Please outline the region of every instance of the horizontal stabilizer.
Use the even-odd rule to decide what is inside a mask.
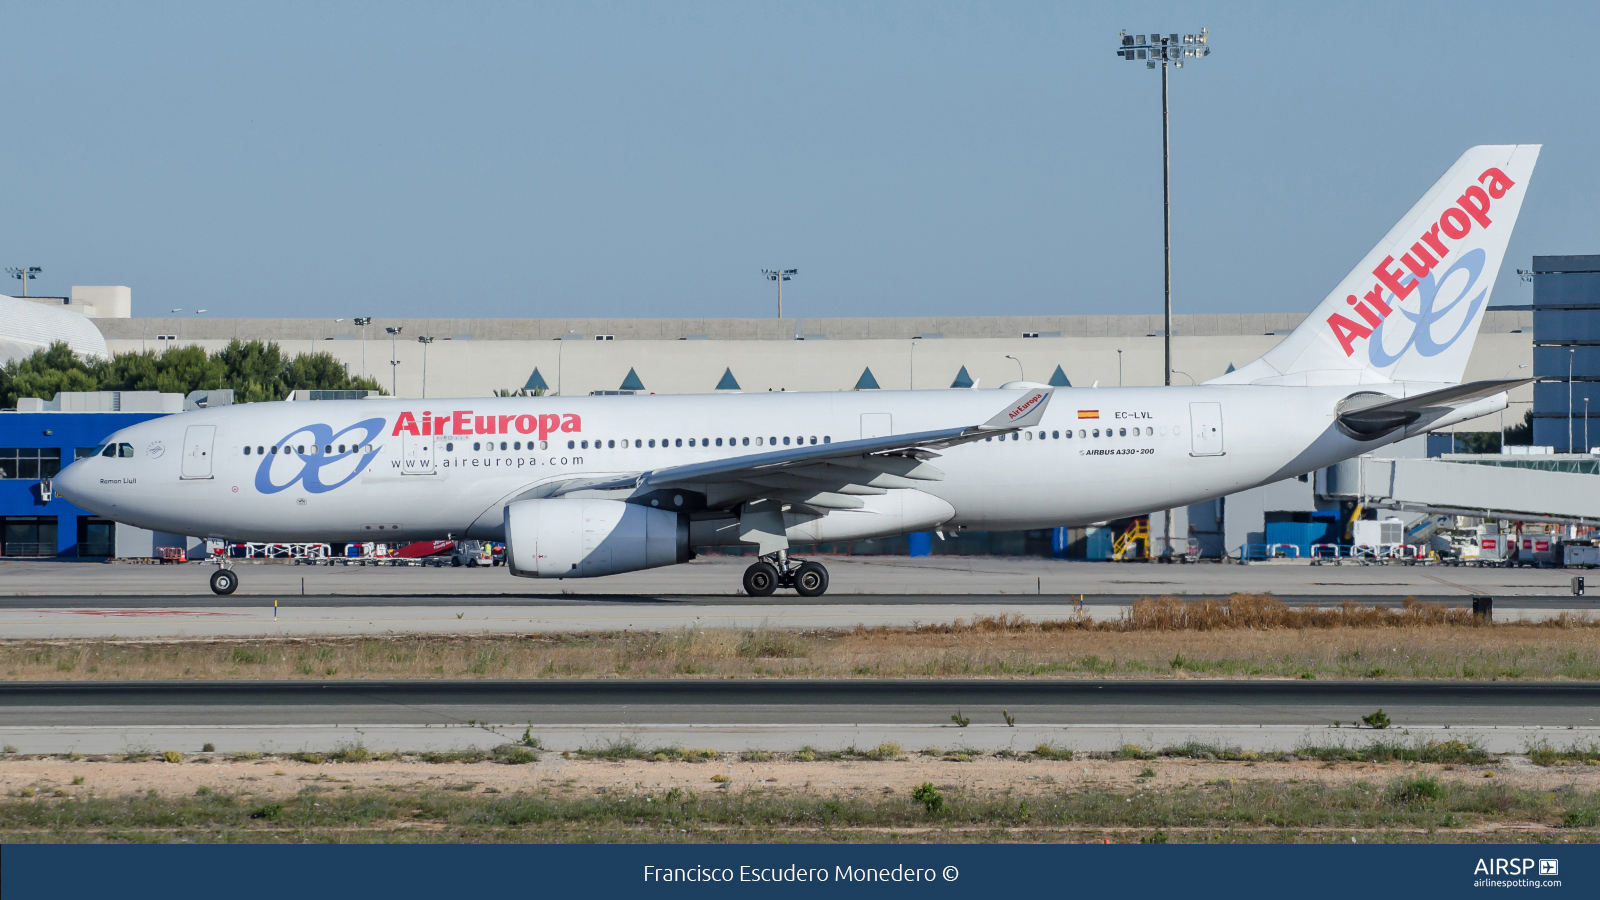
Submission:
[[[1532,378],[1477,381],[1398,399],[1375,393],[1360,393],[1347,398],[1340,406],[1337,416],[1340,425],[1362,437],[1381,435],[1416,422],[1429,410],[1453,408],[1467,402],[1495,395],[1530,382]]]

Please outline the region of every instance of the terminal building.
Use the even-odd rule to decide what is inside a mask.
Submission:
[[[319,319],[133,318],[127,289],[75,289],[68,298],[28,298],[27,304],[91,328],[103,349],[88,340],[82,352],[118,354],[194,344],[214,352],[236,339],[274,341],[288,353],[331,353],[353,375],[367,375],[401,397],[466,397],[502,394],[559,395],[985,388],[1020,379],[1073,387],[1161,384],[1164,334],[1160,315],[770,319],[617,319],[581,318],[475,319]],[[1584,358],[1600,335],[1600,257],[1536,257],[1533,306],[1489,306],[1467,367],[1465,381],[1534,375],[1539,383],[1513,390],[1508,411],[1456,426],[1454,432],[1502,432],[1534,412],[1534,441],[1564,450],[1583,445],[1584,384],[1600,384],[1600,354]],[[1151,538],[1170,533],[1180,554],[1191,537],[1207,557],[1238,556],[1252,545],[1291,542],[1307,545],[1334,527],[1358,500],[1337,493],[1321,472],[1173,512],[1169,531],[1161,510],[1147,521],[1011,534],[921,535],[830,549],[857,552],[1020,554],[1105,558],[1132,528],[1146,528],[1143,549],[1152,550]],[[186,399],[173,395],[130,411],[115,399],[36,398],[20,404],[32,412],[0,412],[0,445],[65,461],[125,423],[111,415],[149,416],[175,411]],[[1203,382],[1259,357],[1301,323],[1304,313],[1175,315],[1173,325],[1174,384]],[[0,515],[16,541],[0,548],[3,555],[49,555],[45,522],[54,516],[55,556],[91,556],[105,545],[84,539],[87,514],[38,497],[20,463],[0,476]],[[1434,435],[1381,451],[1388,457],[1437,457],[1457,449],[1453,437]],[[1574,445],[1564,439],[1569,418],[1575,423]],[[70,413],[86,404],[103,412]],[[149,539],[129,537],[142,550]]]

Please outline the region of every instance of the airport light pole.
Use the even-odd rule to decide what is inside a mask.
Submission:
[[[1161,72],[1163,179],[1164,291],[1165,295],[1164,317],[1165,384],[1171,386],[1172,364],[1172,319],[1170,229],[1169,97],[1169,65],[1181,69],[1186,59],[1191,61],[1210,55],[1208,30],[1203,28],[1196,34],[1171,34],[1129,35],[1125,30],[1120,33],[1117,55],[1128,61],[1145,60],[1149,69],[1154,69],[1159,60]]]
[[[26,267],[7,267],[6,271],[14,278],[22,281],[22,297],[27,298],[27,284],[29,280],[35,280],[42,271],[42,267],[36,266],[30,266]]]
[[[773,270],[762,269],[763,275],[770,281],[778,282],[778,318],[783,318],[782,299],[782,287],[784,282],[791,280],[793,276],[798,275],[798,269]]]
[[[319,323],[314,330],[314,335],[311,347],[311,354],[315,355],[317,342],[320,338],[320,331],[323,326],[319,321]],[[337,318],[331,321],[337,324],[342,322],[343,318]]]
[[[1568,453],[1572,453],[1573,439],[1573,415],[1574,411],[1573,394],[1573,367],[1575,352],[1575,348],[1569,348],[1569,430]]]
[[[386,327],[386,332],[390,334],[391,338],[391,355],[392,389],[392,396],[398,397],[397,388],[397,368],[400,363],[397,358],[397,348],[396,343],[398,337],[403,330],[403,326],[395,326],[391,327]]]
[[[362,376],[364,379],[367,375],[367,365],[365,348],[367,331],[367,326],[372,322],[372,317],[354,317],[353,322],[362,327]]]
[[[418,336],[417,340],[422,345],[424,350],[423,363],[422,399],[426,399],[426,381],[427,351],[429,346],[436,339],[431,336]]]
[[[1019,381],[1026,381],[1024,366],[1018,358],[1012,355],[1008,354],[1004,358],[1010,359],[1018,364],[1019,368]]]

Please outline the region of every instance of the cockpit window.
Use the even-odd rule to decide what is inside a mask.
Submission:
[[[128,443],[118,444],[118,456],[122,458],[132,458],[134,455],[134,448],[132,444]]]
[[[109,458],[114,458],[116,455],[116,445],[112,444],[108,444],[104,448],[100,455]]]

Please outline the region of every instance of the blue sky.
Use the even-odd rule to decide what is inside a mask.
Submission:
[[[1600,4],[1310,4],[812,3],[360,4],[1,4],[9,37],[0,67],[5,126],[0,264],[44,266],[29,292],[63,294],[71,284],[130,284],[139,315],[203,307],[213,316],[770,316],[776,304],[761,267],[799,267],[784,296],[789,316],[1155,313],[1161,309],[1159,74],[1114,57],[1117,32],[1212,30],[1213,56],[1173,74],[1174,300],[1178,312],[1308,311],[1468,145],[1540,141],[1546,145],[1493,299],[1503,305],[1531,298],[1512,272],[1536,254],[1600,253],[1600,138],[1593,57],[1580,39],[1597,32]]]

